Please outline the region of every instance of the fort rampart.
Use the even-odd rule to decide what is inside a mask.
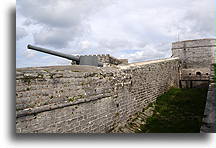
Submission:
[[[180,75],[179,68],[179,58],[170,58],[161,60],[130,64],[123,66],[118,66],[104,67],[100,68],[91,66],[79,66],[75,65],[67,66],[57,66],[30,68],[22,68],[16,69],[16,133],[107,133],[120,124],[124,124],[130,116],[141,110],[150,103],[154,101],[157,97],[165,92],[172,87],[178,87]]]

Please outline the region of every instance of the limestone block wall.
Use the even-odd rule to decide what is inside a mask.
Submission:
[[[113,57],[108,54],[104,55],[97,55],[99,61],[106,64],[111,64],[115,65],[124,64],[128,64],[128,59],[120,59]]]
[[[179,62],[178,58],[172,58],[168,59],[132,64],[126,66],[110,67],[106,67],[80,66],[76,65],[66,66],[58,66],[31,68],[16,69],[16,132],[19,133],[107,133],[120,124],[124,124],[130,116],[139,111],[153,101],[160,95],[165,92],[171,87],[178,87],[179,81]]]
[[[198,40],[190,40],[172,43],[172,57],[179,57],[182,65],[182,68],[210,68],[211,63],[215,62],[214,61],[213,55],[214,55],[216,44],[216,39],[200,39]]]
[[[215,123],[216,123],[215,105],[215,78],[214,80],[215,74],[215,67],[213,63],[211,66],[210,78],[210,82],[209,84],[208,91],[206,101],[205,109],[204,114],[203,121],[202,121],[203,123],[200,130],[201,133],[216,133]]]
[[[195,68],[190,68],[188,69],[181,69],[180,73],[181,87],[182,88],[208,88],[210,76],[210,68],[201,68],[195,69],[197,68],[193,69]]]
[[[193,69],[182,69],[181,72],[181,77],[179,78],[186,80],[209,80],[210,76],[210,68],[203,68],[195,69],[191,68]]]
[[[215,62],[214,61],[214,55],[216,44],[216,39],[199,39],[195,40],[189,40],[172,43],[172,57],[179,57],[181,66],[180,75],[181,85],[179,86],[183,88],[200,87],[208,87],[209,83],[210,75],[210,65]]]

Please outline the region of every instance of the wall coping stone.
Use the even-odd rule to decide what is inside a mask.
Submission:
[[[177,57],[173,58],[169,58],[156,60],[154,60],[141,62],[131,63],[127,65],[119,65],[118,67],[122,69],[125,69],[133,67],[147,65],[151,64],[155,64],[163,62],[166,62],[174,60],[179,60],[179,58]]]

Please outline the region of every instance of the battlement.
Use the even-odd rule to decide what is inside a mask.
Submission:
[[[105,66],[115,65],[119,65],[124,64],[122,65],[128,64],[128,59],[119,59],[114,57],[109,54],[99,54],[95,55],[85,55],[75,56],[78,57],[84,56],[87,57],[94,56],[98,58],[98,61],[105,64]],[[72,62],[72,65],[77,64],[74,62]]]

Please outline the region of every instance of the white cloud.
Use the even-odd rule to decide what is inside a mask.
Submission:
[[[36,52],[29,49],[26,49],[24,53],[24,56],[28,58],[30,58],[34,57],[36,53],[34,53]]]
[[[86,40],[87,41],[82,41],[80,42],[81,46],[80,44],[81,48],[82,49],[89,49],[91,47],[91,43],[90,42]]]
[[[120,55],[120,58],[128,58],[129,60],[129,62],[136,62],[148,60],[151,60],[163,58],[170,57],[171,55],[170,44],[164,43],[160,43],[158,44],[149,44],[144,47],[140,50],[135,51],[132,53]]]
[[[215,2],[212,0],[162,0],[164,1],[158,0],[151,1],[145,0],[93,0],[38,0],[19,0],[17,3],[17,14],[18,27],[22,28],[30,33],[24,38],[20,35],[19,39],[24,41],[28,37],[33,39],[34,43],[38,45],[51,47],[55,49],[61,50],[67,53],[76,54],[87,54],[108,53],[120,58],[129,58],[129,61],[140,61],[167,57],[171,55],[170,46],[171,42],[176,41],[179,33],[180,40],[214,37],[215,33],[214,27],[215,25],[215,15],[214,10]]]
[[[17,41],[25,37],[26,35],[27,37],[27,33],[25,29],[21,27],[17,27],[16,30],[16,39]]]
[[[83,36],[81,35],[88,30],[88,17],[92,14],[97,12],[101,8],[105,7],[107,3],[111,3],[111,1],[97,0],[93,1],[83,0],[54,0],[56,1],[48,0],[46,2],[43,0],[19,0],[18,3],[17,11],[27,19],[23,22],[23,26],[35,25],[39,24],[43,27],[38,32],[34,33],[34,39],[36,44],[42,45],[46,45],[58,48],[64,48],[77,37]]]
[[[74,29],[76,30],[57,28],[44,28],[39,32],[36,33],[32,36],[34,36],[34,40],[36,44],[49,46],[58,48],[62,48],[67,47],[68,43],[71,41],[73,41],[73,36],[76,36],[77,32],[81,29],[80,28]]]

